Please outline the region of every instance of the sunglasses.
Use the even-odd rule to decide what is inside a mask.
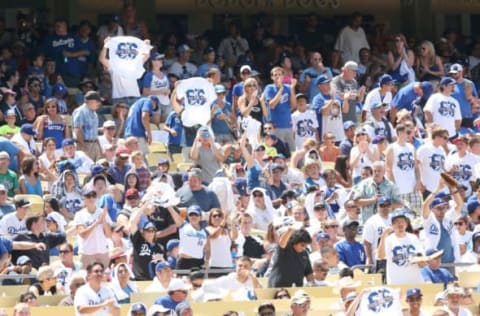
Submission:
[[[390,203],[386,203],[384,204],[379,204],[379,207],[384,208],[390,207],[392,205]]]
[[[264,130],[271,130],[274,128],[272,127],[264,127]]]
[[[85,195],[85,198],[89,199],[92,198],[96,198],[97,197],[96,193],[92,193],[92,194]]]
[[[145,232],[150,233],[154,233],[157,231],[154,229],[148,229],[146,230],[145,231]]]
[[[353,209],[357,209],[359,208],[355,205],[347,205],[346,208]]]
[[[324,210],[327,208],[324,206],[318,206],[313,209],[315,210]]]
[[[252,73],[249,71],[244,71],[240,74],[245,75],[249,75]]]
[[[60,250],[59,252],[60,254],[64,254],[71,253],[71,251],[69,250]]]
[[[138,196],[129,196],[125,198],[128,200],[135,200],[139,198]]]
[[[253,197],[263,197],[263,194],[255,193],[254,192]]]
[[[422,301],[422,297],[411,297],[407,299],[409,300],[407,301],[412,302],[418,302]]]
[[[192,283],[191,284],[193,288],[201,288],[202,286],[202,284]]]
[[[191,213],[187,215],[190,217],[198,217],[201,215],[197,213]]]
[[[325,228],[337,228],[340,226],[335,224],[333,225],[326,225]]]
[[[223,218],[223,215],[221,214],[216,214],[212,215],[212,218]]]
[[[30,297],[25,297],[24,300],[26,302],[32,301],[38,299],[34,296],[28,296]]]
[[[455,222],[454,225],[457,226],[462,226],[466,223],[462,222]]]
[[[258,87],[254,84],[248,84],[244,86],[248,88],[249,87]]]

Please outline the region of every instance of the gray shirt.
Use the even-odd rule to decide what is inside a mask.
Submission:
[[[355,79],[347,81],[343,79],[342,75],[337,75],[339,76],[334,77],[330,83],[331,89],[335,92],[339,92],[343,93],[350,92],[357,92],[359,87],[357,82]],[[356,106],[358,102],[358,96],[357,98],[349,100],[349,109],[348,113],[343,113],[343,122],[350,120],[354,122],[358,121],[357,120],[356,115]]]
[[[205,183],[211,183],[212,180],[217,170],[221,169],[221,164],[216,158],[211,148],[205,148],[202,146],[198,146],[198,158],[196,162],[201,166],[202,172],[202,178]],[[213,144],[219,151],[223,152],[221,146],[217,143]]]

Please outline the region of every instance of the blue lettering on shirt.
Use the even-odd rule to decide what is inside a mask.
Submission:
[[[433,170],[437,171],[441,171],[443,168],[445,158],[443,155],[437,154],[433,154],[430,158],[430,166]]]
[[[398,155],[398,159],[397,166],[400,170],[405,171],[406,171],[410,170],[414,168],[414,162],[413,153],[409,152],[405,153],[401,153]]]
[[[204,105],[207,101],[206,97],[205,96],[205,91],[202,89],[190,89],[186,91],[186,95],[188,102],[189,105],[200,105],[200,106]]]
[[[398,266],[403,266],[407,264],[408,260],[409,257],[415,254],[415,247],[412,245],[401,245],[393,248],[392,253],[393,251],[393,255],[392,259],[393,263],[397,265]]]
[[[446,101],[441,101],[439,107],[438,112],[439,110],[439,114],[445,117],[454,117],[454,113],[456,105],[453,103]]]
[[[129,60],[134,60],[138,54],[139,53],[138,49],[138,45],[136,43],[124,42],[118,44],[115,53],[119,58]]]
[[[373,312],[375,313],[379,313],[391,307],[393,303],[394,300],[393,295],[390,290],[387,289],[387,288],[383,288],[378,290],[370,292],[368,295],[368,309]]]

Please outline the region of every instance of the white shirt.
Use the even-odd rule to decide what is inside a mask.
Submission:
[[[207,238],[207,233],[205,229],[196,230],[190,223],[186,222],[179,228],[179,241],[180,239],[179,248],[179,254],[185,254],[193,258],[200,259],[204,258],[204,249],[206,244]]]
[[[462,119],[461,115],[460,106],[457,100],[450,96],[446,96],[439,92],[430,96],[426,103],[424,108],[424,112],[427,111],[431,113],[433,122],[440,126],[444,127],[448,132],[450,137],[454,136],[457,133],[455,125],[455,121]]]
[[[89,306],[98,305],[110,299],[114,299],[114,296],[110,289],[106,288],[108,287],[101,286],[99,292],[95,292],[87,282],[86,284],[82,286],[76,291],[74,299],[75,315],[78,316],[92,315],[98,316],[111,315],[110,309],[106,308],[100,309],[93,313],[79,313],[77,308],[80,306]],[[120,307],[115,301],[115,305],[118,309]]]
[[[397,185],[399,194],[405,194],[413,192],[415,188],[416,183],[415,170],[415,150],[412,144],[408,143],[401,145],[398,143],[394,143],[391,145],[392,151],[392,155],[393,159],[392,164],[392,170],[394,181]]]
[[[379,241],[383,232],[386,227],[390,226],[390,219],[381,217],[378,213],[368,219],[365,224],[363,228],[363,232],[362,237],[363,240],[369,242],[371,245],[372,252],[371,254],[372,262],[375,266],[377,249]]]
[[[448,309],[449,308],[445,306],[443,309],[448,312],[449,315],[452,316],[472,316],[471,312],[467,309],[462,307],[459,308],[458,314],[455,314]]]
[[[189,62],[187,62],[183,65],[178,62],[174,62],[170,67],[168,71],[168,73],[172,73],[176,75],[180,79],[188,79],[194,77],[197,71],[197,67],[193,64]]]
[[[79,254],[91,255],[94,254],[104,254],[108,253],[107,236],[106,238],[103,228],[103,226],[100,222],[95,228],[88,237],[84,239],[78,235]],[[102,209],[97,208],[94,213],[91,213],[85,208],[75,214],[74,221],[75,225],[77,226],[81,225],[87,228],[93,224],[102,214]],[[112,222],[107,212],[106,217],[107,221],[111,226]]]
[[[28,143],[23,137],[21,133],[20,132],[16,134],[11,138],[11,142],[15,144],[18,147],[23,148],[27,151],[31,153],[33,155],[35,155],[37,150],[34,138],[32,137]]]
[[[418,253],[423,253],[423,250],[417,237],[413,234],[407,233],[405,237],[401,238],[398,237],[393,233],[386,238],[385,243],[385,251],[387,263],[386,265],[387,279],[387,284],[410,284],[423,283],[419,265],[409,263],[409,258],[416,255]]]
[[[244,288],[253,289],[254,287],[253,279],[249,278],[243,283],[239,282],[237,278],[237,274],[236,272],[232,272],[225,276],[219,277],[212,282],[215,285],[222,289],[229,290],[242,289]]]
[[[335,141],[340,141],[344,140],[345,136],[343,126],[343,120],[342,107],[336,100],[327,115],[322,115],[322,134],[329,132],[335,136]],[[323,140],[323,135],[318,136]],[[330,102],[330,100],[326,100],[326,102]]]
[[[360,49],[365,48],[370,48],[369,44],[366,37],[364,30],[359,26],[357,30],[353,30],[350,26],[345,26],[342,30],[339,35],[334,48],[340,52],[342,56],[342,60],[346,62],[349,61],[359,61],[359,53]]]
[[[419,160],[421,164],[420,169],[419,167],[422,182],[425,186],[428,191],[433,192],[435,189],[440,179],[440,174],[444,168],[444,163],[446,158],[445,151],[440,147],[434,147],[431,143],[427,143],[420,146],[417,152],[417,160]]]
[[[213,85],[204,78],[197,77],[192,79],[182,80],[177,87],[177,95],[178,99],[183,99],[184,109],[181,116],[183,126],[190,127],[196,124],[206,125],[210,118],[210,107],[217,97]]]
[[[371,104],[376,103],[383,103],[388,105],[385,107],[385,111],[389,111],[390,110],[390,106],[392,99],[392,93],[390,92],[386,92],[385,96],[382,97],[380,94],[380,87],[377,87],[369,92],[366,96],[363,108],[361,109],[367,113],[366,118],[368,120],[369,120],[371,116],[371,112],[370,108]]]
[[[17,234],[26,233],[27,232],[26,223],[26,218],[22,219],[24,220],[19,220],[15,211],[11,213],[7,214],[0,220],[0,235],[13,235]]]
[[[295,135],[295,142],[296,150],[300,150],[303,146],[303,143],[306,138],[315,138],[316,130],[319,126],[317,118],[315,113],[311,110],[307,110],[304,112],[299,112],[297,109],[292,115],[292,120],[293,128]]]
[[[143,67],[145,55],[148,55],[152,46],[148,45],[141,39],[131,36],[119,36],[111,38],[105,45],[109,50],[109,57],[110,69],[114,71],[115,75],[126,78],[135,79],[135,80],[141,77],[145,71],[144,67]]]
[[[448,155],[445,162],[445,169],[448,171],[453,171],[453,177],[460,183],[466,186],[467,190],[466,192],[466,196],[471,195],[472,191],[471,187],[470,182],[474,177],[474,168],[478,161],[476,157],[471,153],[467,152],[463,158],[459,156],[458,152]]]

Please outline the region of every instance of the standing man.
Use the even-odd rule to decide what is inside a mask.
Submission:
[[[340,261],[346,264],[350,268],[356,265],[364,265],[366,261],[366,255],[365,250],[362,244],[355,240],[358,230],[359,226],[359,222],[355,220],[347,220],[343,223],[342,227],[345,238],[343,241],[338,242],[335,246]]]
[[[347,113],[343,113],[343,120],[346,121],[350,120],[356,122],[357,120],[356,115],[356,111],[357,103],[362,102],[365,94],[365,88],[363,85],[360,89],[356,79],[358,68],[358,64],[353,61],[349,61],[344,64],[341,73],[337,76],[333,78],[330,84],[332,91],[340,97],[342,101],[348,100],[349,104],[349,109]]]
[[[187,79],[193,77],[197,72],[197,67],[193,64],[189,62],[192,50],[189,46],[185,44],[181,44],[177,49],[178,56],[178,60],[171,65],[168,71],[169,74],[174,74],[180,79]]]
[[[415,150],[412,144],[407,142],[408,137],[413,131],[400,122],[396,127],[397,141],[389,145],[386,151],[386,171],[387,177],[391,182],[396,183],[398,189],[398,193],[401,200],[407,201],[412,209],[419,213],[421,208],[421,197],[419,193],[420,187],[416,185],[420,182],[420,172],[418,169],[415,159]]]
[[[473,82],[465,78],[464,79],[463,67],[459,64],[453,64],[450,68],[449,74],[456,82],[453,92],[451,96],[459,102],[462,120],[461,126],[468,128],[473,128],[473,119],[472,108],[478,100],[478,93],[476,88]]]
[[[352,61],[359,62],[359,51],[363,48],[371,49],[370,47],[363,29],[361,26],[362,22],[362,16],[359,12],[354,12],[351,17],[350,25],[345,26],[341,31],[338,36],[335,45],[334,49],[340,51],[342,58],[342,60],[347,61],[351,60]]]
[[[84,152],[94,161],[99,160],[102,156],[102,152],[98,140],[98,134],[99,122],[97,112],[101,106],[102,99],[98,93],[94,91],[89,91],[85,96],[85,103],[83,104],[73,112],[73,126],[77,143],[77,149]]]
[[[429,98],[433,91],[433,84],[427,81],[422,82],[413,82],[402,88],[398,92],[395,96],[392,101],[390,113],[390,119],[392,123],[395,123],[396,117],[396,113],[401,110],[404,109],[408,110],[410,113],[414,114],[415,106],[419,104],[423,105]]]
[[[87,273],[87,283],[78,289],[75,294],[74,303],[76,316],[95,314],[98,312],[105,315],[120,316],[120,308],[112,292],[106,286],[102,285],[104,274],[104,265],[98,261],[90,264],[86,267]]]
[[[449,138],[453,138],[456,136],[461,124],[462,119],[459,102],[451,96],[455,86],[455,80],[449,77],[443,77],[440,82],[440,92],[433,94],[427,101],[424,108],[425,118],[426,123],[435,123],[436,125],[444,127],[448,131]]]
[[[434,191],[436,186],[440,179],[440,174],[444,169],[444,165],[446,157],[443,147],[447,142],[448,138],[448,133],[443,127],[433,129],[431,137],[432,139],[431,143],[426,143],[420,146],[417,152],[417,161],[420,172],[420,184],[422,185],[423,197],[426,198],[430,193]]]
[[[291,151],[295,147],[294,136],[292,132],[292,121],[291,112],[296,109],[296,102],[295,87],[297,82],[296,79],[292,79],[291,85],[283,84],[284,74],[283,68],[279,67],[274,67],[271,71],[271,78],[274,84],[270,84],[265,87],[265,99],[266,103],[270,109],[271,120],[275,122],[277,130],[276,131],[278,137],[287,143]]]
[[[333,76],[332,72],[330,68],[324,66],[322,57],[320,53],[315,51],[310,54],[310,67],[303,70],[302,74],[300,76],[299,80],[300,84],[299,88],[301,92],[306,94],[308,98],[309,103],[312,103],[314,97],[320,92],[318,88],[316,81],[317,77],[321,76],[325,76],[329,81]]]
[[[125,127],[125,137],[133,136],[137,138],[138,142],[139,150],[144,153],[148,153],[148,144],[151,144],[152,140],[152,133],[150,124],[151,118],[157,110],[159,106],[159,101],[158,96],[152,96],[140,98],[131,107],[127,116]]]
[[[425,243],[427,249],[436,249],[443,250],[442,263],[452,263],[460,259],[459,245],[457,244],[454,232],[454,223],[456,219],[461,216],[461,212],[464,203],[462,198],[456,187],[447,184],[455,202],[455,208],[450,208],[448,203],[442,198],[436,196],[445,184],[443,180],[440,180],[434,191],[426,198],[422,206],[424,223]]]
[[[471,182],[474,178],[474,170],[478,160],[471,152],[467,151],[468,147],[468,139],[464,136],[460,136],[451,141],[456,147],[456,153],[452,150],[447,157],[445,163],[445,168],[454,178],[461,185],[465,186],[466,190],[466,196],[470,196],[472,192]]]
[[[362,111],[362,122],[363,122],[370,118],[371,113],[370,108],[373,103],[381,103],[386,105],[385,111],[390,111],[390,105],[392,101],[392,88],[394,87],[395,81],[390,75],[384,73],[379,79],[379,87],[372,89],[366,96],[364,104]]]
[[[208,127],[202,127],[198,129],[197,136],[193,144],[190,155],[190,158],[200,166],[202,171],[202,177],[205,183],[210,183],[212,180],[217,170],[221,169],[222,164],[225,159],[222,148],[221,148],[220,144],[214,142],[213,138],[209,131]]]
[[[214,192],[202,185],[202,172],[199,168],[194,168],[189,171],[188,176],[188,185],[185,185],[177,191],[176,196],[180,198],[180,202],[179,207],[188,207],[192,205],[197,205],[203,210],[207,212],[213,208],[219,208],[221,207],[217,196]]]

